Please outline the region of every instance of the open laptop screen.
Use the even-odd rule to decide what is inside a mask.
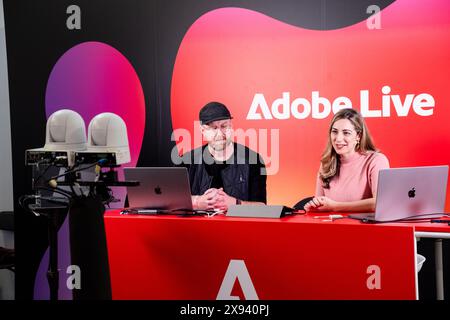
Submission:
[[[356,215],[351,215],[352,218],[383,222],[423,218],[423,219],[443,216],[445,204],[448,174],[448,166],[424,166],[420,167],[380,169],[378,182],[375,213],[370,216]]]
[[[140,182],[139,186],[127,187],[129,205],[132,208],[151,209],[169,211],[192,211],[192,207],[191,194],[187,169],[183,167],[139,167],[135,168],[124,168],[124,173],[126,180],[135,180]]]

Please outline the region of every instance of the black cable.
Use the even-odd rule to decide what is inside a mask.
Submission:
[[[22,195],[18,200],[19,204],[22,208],[27,209],[24,204],[24,201],[28,199],[34,199],[38,198],[34,195]]]
[[[46,187],[40,186],[42,187],[37,187],[37,189],[41,189],[43,190],[55,192],[65,196],[72,199],[73,195],[66,191],[62,189],[56,188],[52,188]]]
[[[443,216],[450,217],[450,214],[444,213],[431,213],[427,214],[424,214],[414,215],[410,217],[406,218],[397,219],[385,221],[380,221],[365,219],[360,220],[365,223],[386,223],[405,222],[414,222],[419,223],[424,221],[422,220],[430,220],[434,218],[434,217],[426,217],[429,216],[441,215]]]
[[[42,178],[52,165],[53,164],[49,164],[45,169],[44,172],[42,172],[34,182],[33,187],[36,187],[37,184],[40,179]],[[39,168],[39,164],[37,167]]]
[[[99,164],[100,160],[86,167],[74,170],[70,170],[65,172],[65,173],[52,177],[51,178],[47,180],[47,184],[50,180],[55,180],[59,178],[67,175],[73,173],[82,171],[93,167]]]
[[[44,171],[45,172],[42,172],[34,182],[34,186],[36,186],[37,182],[43,177],[50,167],[56,166],[55,165],[56,160],[53,161],[49,163],[45,163],[47,164],[47,166]],[[37,162],[36,166],[39,168],[39,166],[43,163],[47,162],[47,159],[45,159]],[[77,167],[79,165],[77,164],[71,168],[71,170]]]
[[[43,200],[54,203],[59,204],[69,205],[70,203],[70,198],[69,201],[62,200],[66,198],[49,197],[41,197],[41,200]]]
[[[19,198],[19,205],[26,210],[27,210],[34,214],[39,216],[40,214],[34,211],[33,208],[30,208],[31,204],[25,206],[25,201],[29,199],[37,200],[37,199],[55,203],[60,205],[64,205],[64,207],[68,208],[71,206],[72,196],[69,194],[60,190],[56,190],[48,188],[42,187],[38,187],[38,189],[41,189],[51,191],[60,194],[64,196],[69,200],[67,201],[63,201],[62,198],[59,199],[55,197],[49,197],[37,195],[24,195],[20,197]],[[34,208],[37,209],[39,208]]]
[[[78,196],[77,195],[74,189],[72,184],[70,184],[70,188],[74,196]]]
[[[38,195],[22,195],[18,200],[19,204],[22,208],[27,209],[24,204],[25,201],[29,199],[35,199],[33,200],[40,199],[48,200],[51,201],[56,199],[54,198],[49,197],[45,197]],[[72,199],[72,195],[61,190],[56,190],[49,188],[41,187],[36,188],[54,192],[60,194],[64,196],[70,201]]]

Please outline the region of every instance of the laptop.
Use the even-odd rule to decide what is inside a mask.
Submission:
[[[124,175],[126,180],[132,180],[139,181],[140,185],[132,187],[127,187],[128,196],[128,200],[130,208],[129,212],[147,214],[176,212],[193,213],[190,187],[187,168],[181,167],[137,167],[135,168],[124,168]]]
[[[367,222],[384,222],[404,220],[436,218],[444,215],[444,208],[445,204],[448,173],[449,166],[424,166],[422,167],[396,168],[384,169],[379,171],[375,213],[369,214],[353,214],[348,217],[358,219]]]

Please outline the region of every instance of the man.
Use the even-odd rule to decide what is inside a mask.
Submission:
[[[188,168],[194,209],[212,209],[227,210],[230,205],[241,204],[266,204],[266,177],[265,166],[259,154],[242,145],[232,142],[233,132],[232,117],[226,106],[218,102],[210,102],[200,110],[199,115],[202,135],[207,144],[183,155],[183,162]]]

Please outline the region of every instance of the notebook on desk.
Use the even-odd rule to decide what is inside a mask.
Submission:
[[[124,168],[125,179],[139,181],[139,186],[129,187],[127,189],[130,208],[127,212],[146,214],[151,214],[177,212],[194,213],[192,205],[190,187],[187,169],[183,167],[137,167],[135,168]]]
[[[443,215],[445,203],[448,173],[448,166],[426,166],[422,167],[399,168],[383,169],[379,171],[375,213],[367,214],[352,214],[348,217],[368,222],[382,222],[406,220],[435,218]]]

